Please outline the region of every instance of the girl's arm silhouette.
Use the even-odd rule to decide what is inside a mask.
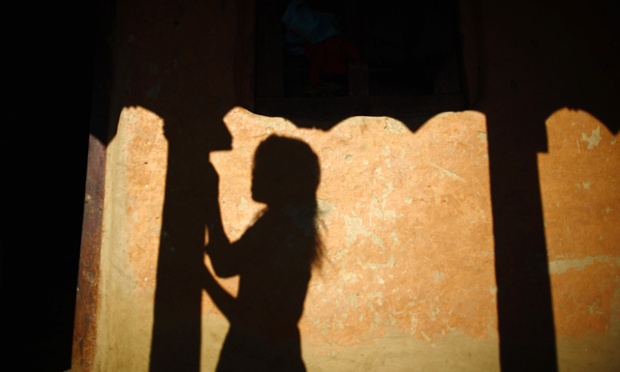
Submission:
[[[224,230],[219,202],[219,175],[215,171],[215,186],[213,192],[210,196],[211,204],[209,213],[206,217],[208,230],[208,243],[205,247],[205,251],[211,260],[212,265],[216,275],[223,278],[233,276],[238,274],[237,259],[233,251],[235,250]]]
[[[234,321],[236,317],[236,299],[227,291],[226,291],[214,277],[209,268],[203,265],[201,278],[202,286],[211,298],[213,302],[230,322]]]
[[[224,230],[220,212],[218,205],[214,218],[209,225],[209,242],[205,247],[205,251],[211,260],[213,268],[217,276],[223,278],[234,276],[239,274],[238,253],[239,247],[239,243],[231,243]]]
[[[214,193],[211,198],[212,202],[207,218],[209,242],[205,247],[205,252],[209,255],[213,267],[217,275],[221,277],[235,275],[226,271],[230,266],[224,263],[233,258],[226,257],[225,252],[229,250],[231,245],[225,233],[221,219],[218,196],[219,192],[219,175],[214,171],[215,184]],[[213,275],[210,269],[202,262],[200,279],[203,288],[211,298],[214,303],[223,314],[231,321],[235,318],[236,310],[236,301],[235,297],[222,287]]]

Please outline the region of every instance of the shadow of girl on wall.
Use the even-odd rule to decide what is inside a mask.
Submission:
[[[317,211],[316,192],[320,179],[320,167],[318,157],[305,142],[291,138],[272,135],[260,143],[255,154],[253,167],[252,196],[255,201],[265,203],[267,207],[258,214],[253,225],[249,227],[239,240],[230,242],[223,228],[220,210],[209,224],[209,241],[205,248],[217,277],[226,278],[239,275],[239,286],[236,298],[221,287],[208,268],[204,268],[201,278],[203,287],[231,324],[223,345],[216,371],[306,371],[301,352],[301,342],[298,324],[302,314],[306,295],[313,268],[321,268],[322,245],[317,230]]]

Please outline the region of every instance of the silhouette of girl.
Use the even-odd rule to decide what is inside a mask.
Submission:
[[[320,178],[320,168],[317,156],[307,144],[295,139],[272,135],[259,145],[254,157],[252,192],[253,199],[267,205],[239,240],[231,243],[224,232],[220,215],[211,223],[206,251],[217,275],[224,278],[239,275],[239,286],[236,298],[223,289],[207,269],[203,278],[204,288],[231,324],[220,355],[217,371],[305,371],[301,353],[301,343],[298,322],[301,316],[312,268],[320,266],[321,254],[321,245],[316,226],[317,209],[316,192]]]

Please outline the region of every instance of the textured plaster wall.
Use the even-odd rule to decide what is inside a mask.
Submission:
[[[186,187],[171,207],[189,211],[202,203],[202,191],[191,184],[195,174],[183,172],[199,161],[191,152],[213,139],[208,136],[224,125],[231,135],[232,149],[212,152],[209,157],[220,177],[220,200],[225,230],[233,240],[241,235],[261,206],[250,199],[251,161],[256,145],[271,132],[305,140],[320,157],[322,176],[318,194],[326,256],[322,270],[314,273],[301,324],[304,359],[310,371],[407,370],[442,371],[446,370],[499,371],[493,224],[489,160],[490,127],[515,143],[518,150],[536,148],[560,370],[565,371],[614,371],[620,364],[620,176],[620,145],[611,121],[604,122],[585,109],[566,109],[563,94],[594,105],[605,101],[589,83],[604,84],[614,64],[589,40],[612,41],[597,37],[597,28],[582,28],[595,36],[572,35],[568,46],[554,44],[563,30],[573,29],[572,20],[534,2],[499,6],[494,2],[474,2],[472,33],[479,33],[479,82],[483,98],[479,110],[439,113],[414,132],[392,117],[350,117],[327,131],[300,128],[283,118],[262,117],[235,105],[239,81],[232,62],[242,59],[234,42],[240,28],[236,2],[178,1],[164,4],[134,1],[118,4],[111,124],[117,130],[107,149],[103,234],[96,319],[95,353],[89,363],[98,371],[148,371],[153,322],[153,309],[160,242],[172,233],[162,229],[166,190],[173,180],[166,178],[173,167],[185,179],[174,185]],[[206,295],[202,296],[200,362],[203,372],[214,368],[228,324]],[[185,144],[176,141],[172,160],[170,136],[175,126],[189,131]],[[546,148],[529,145],[530,136],[546,132]],[[236,280],[224,280],[222,284],[234,293]],[[573,48],[591,50],[571,60]],[[596,71],[598,58],[612,67]],[[552,33],[536,29],[551,22]],[[573,74],[574,70],[593,71],[591,76]],[[514,152],[515,164],[524,153]],[[527,114],[544,113],[535,120]]]
[[[220,200],[226,231],[233,240],[240,236],[262,206],[250,199],[252,157],[258,143],[272,132],[307,141],[320,158],[322,174],[318,195],[323,239],[327,250],[324,265],[313,277],[300,326],[307,366],[312,370],[356,370],[362,367],[403,368],[410,365],[445,365],[462,368],[497,367],[497,347],[494,273],[485,122],[483,114],[472,112],[439,114],[414,135],[399,121],[386,117],[354,117],[342,122],[329,132],[299,128],[283,118],[260,117],[238,107],[226,114],[225,121],[233,137],[233,150],[212,153],[211,159],[220,176]],[[148,359],[155,272],[164,191],[166,147],[161,118],[141,108],[127,108],[122,114],[117,138],[110,148],[108,223],[108,250],[104,250],[103,313],[99,318],[115,353],[101,358],[105,365],[140,369]],[[206,294],[203,303],[203,365],[206,371],[213,368],[227,325]],[[222,283],[234,294],[236,282],[233,278]]]
[[[414,134],[397,120],[386,117],[352,117],[328,131],[298,128],[287,119],[258,116],[242,108],[234,108],[223,118],[233,137],[232,150],[211,153],[211,160],[220,176],[220,200],[225,228],[231,239],[238,239],[261,207],[250,195],[252,157],[258,143],[272,132],[305,140],[320,157],[322,176],[318,195],[326,254],[324,266],[312,279],[301,324],[304,357],[309,370],[406,370],[415,365],[425,370],[499,370],[492,223],[485,115],[476,111],[448,112],[435,116]],[[612,345],[618,345],[620,302],[619,214],[620,156],[617,140],[594,118],[584,111],[559,110],[548,119],[549,153],[539,155],[541,181],[560,362],[566,370],[577,370],[582,366],[619,362]],[[143,108],[126,108],[121,115],[119,132],[109,151],[106,244],[103,252],[102,311],[99,317],[104,341],[98,355],[102,369],[145,370],[148,365],[155,273],[165,181],[167,144],[162,130],[163,120]],[[203,370],[213,370],[228,324],[206,294],[203,298],[201,361]],[[236,280],[221,281],[234,294]]]
[[[495,328],[494,279],[485,129],[484,116],[474,112],[440,114],[414,135],[402,123],[387,117],[372,118],[358,117],[347,119],[328,132],[295,128],[293,123],[280,118],[262,118],[241,109],[234,109],[225,118],[234,138],[232,151],[215,153],[212,158],[221,178],[221,200],[224,206],[223,217],[231,237],[238,237],[245,229],[259,206],[250,197],[251,167],[253,153],[260,140],[272,132],[299,138],[310,144],[320,158],[322,174],[318,195],[326,251],[325,264],[311,282],[301,326],[307,365],[314,370],[358,370],[363,367],[397,369],[422,363],[420,355],[456,337],[463,337],[472,343],[464,349],[471,351],[485,341],[489,347],[483,355],[477,354],[476,368],[497,363],[494,352]],[[442,357],[448,365],[456,366],[467,361],[459,353]],[[209,313],[207,324],[218,315]]]
[[[613,370],[620,366],[620,356],[617,352],[620,341],[620,212],[620,149],[617,135],[612,135],[600,121],[585,111],[562,109],[552,114],[546,122],[549,144],[548,153],[538,155],[546,236],[553,295],[553,307],[558,344],[558,358],[571,370],[594,368],[598,370]]]
[[[107,164],[105,209],[99,299],[101,308],[96,318],[99,325],[98,346],[95,352],[96,370],[121,370],[132,371],[148,369],[151,336],[157,255],[161,230],[165,183],[167,144],[163,134],[163,121],[154,114],[139,108],[131,108],[122,112],[119,121],[119,134],[109,147]]]

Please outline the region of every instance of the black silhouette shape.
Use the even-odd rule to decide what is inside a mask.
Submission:
[[[220,216],[209,223],[209,242],[205,248],[217,275],[221,277],[239,276],[239,288],[236,298],[224,290],[214,278],[208,269],[204,270],[203,281],[204,288],[230,322],[230,329],[226,337],[216,371],[305,371],[301,350],[300,334],[297,324],[303,312],[304,302],[313,267],[320,267],[322,246],[317,230],[317,205],[315,196],[320,177],[320,169],[318,157],[306,143],[295,139],[273,135],[260,143],[255,155],[253,173],[252,196],[254,200],[265,203],[267,207],[259,213],[255,222],[238,241],[230,243],[224,231]]]
[[[222,97],[216,111],[203,103],[215,100],[208,92],[222,86],[218,76],[225,76],[214,56],[229,54],[230,45],[219,41],[219,36],[235,30],[237,35],[253,35],[254,3],[238,8],[239,20],[207,34],[199,28],[208,23],[210,13],[220,17],[221,9],[232,2],[192,2],[190,8],[165,6],[144,7],[144,14],[149,17],[142,27],[147,30],[171,30],[174,37],[156,38],[151,42],[129,45],[130,37],[110,45],[112,30],[125,25],[123,7],[117,12],[115,2],[99,1],[98,20],[110,29],[98,36],[87,189],[93,200],[84,204],[84,244],[81,251],[74,360],[87,370],[94,358],[90,354],[96,333],[97,286],[104,183],[105,148],[116,134],[116,118],[122,107],[141,105],[165,118],[170,149],[162,230],[167,234],[162,239],[150,370],[198,371],[200,362],[200,289],[192,276],[186,276],[188,266],[201,258],[204,221],[192,212],[197,206],[186,202],[189,192],[212,187],[208,176],[196,187],[195,175],[211,168],[202,151],[228,147],[220,117],[236,103],[252,108],[253,97],[250,88],[255,80],[242,73],[234,75],[236,91],[244,99]],[[538,127],[554,111],[565,106],[586,110],[599,118],[612,133],[617,133],[620,125],[613,98],[618,96],[618,70],[612,69],[620,48],[609,42],[606,53],[593,53],[575,42],[575,38],[589,40],[588,47],[610,39],[595,36],[611,32],[618,36],[618,6],[610,1],[596,1],[585,7],[574,1],[562,2],[560,18],[596,20],[596,27],[583,27],[576,34],[559,32],[545,17],[530,18],[523,12],[501,12],[505,6],[492,6],[482,1],[472,1],[474,27],[464,33],[474,40],[473,47],[464,56],[478,62],[472,91],[478,90],[482,103],[474,99],[468,107],[487,114],[498,296],[498,313],[502,370],[555,370],[555,345],[536,154],[546,151],[546,135]],[[528,35],[557,35],[555,42],[541,43],[532,39],[532,48],[537,47],[536,57],[521,69],[516,60],[497,56],[505,41],[499,37],[485,38],[496,26],[522,25],[527,18],[527,32],[515,26],[513,34],[523,33],[519,40],[526,41]],[[33,355],[42,363],[49,359],[38,346],[27,341],[27,334],[48,335],[51,323],[23,309],[37,309],[28,305],[40,299],[15,285],[20,294],[10,319],[24,325],[17,340],[24,340],[24,355]],[[180,64],[175,69],[161,69],[155,76],[169,76],[161,85],[161,95],[155,100],[146,94],[150,86],[137,84],[141,80],[134,77],[154,61],[158,65],[170,59],[170,49],[182,52],[181,61],[191,55],[194,64]],[[543,62],[561,67],[556,74],[534,74],[539,80],[535,94],[514,82],[514,89],[521,88],[517,104],[513,93],[500,91],[509,77],[507,73],[492,73],[497,62],[511,67],[508,72],[528,76]],[[90,99],[83,106],[65,95],[51,95],[38,103],[39,123],[47,123],[49,117],[62,117],[69,100],[73,107],[89,107]],[[61,147],[58,141],[67,134],[56,126],[37,126],[37,137],[43,140],[28,147],[47,156]],[[32,280],[47,284],[56,274],[51,273],[66,272],[49,263],[65,256],[45,252],[34,269],[27,269]],[[7,106],[17,113],[30,109],[33,101],[22,99],[32,87],[15,77],[15,102]],[[252,44],[241,36],[234,40],[235,64],[251,66]],[[379,116],[389,115],[406,123],[413,133],[427,120],[407,112],[388,112],[382,109]],[[583,71],[565,61],[587,54],[597,69]],[[16,261],[7,249],[5,262],[29,262],[30,250],[21,250]],[[17,78],[32,73],[20,62],[8,70]],[[192,243],[192,255],[177,255],[170,248]],[[75,63],[66,74],[47,74],[48,77],[62,76],[62,86],[68,83],[68,76],[76,76]],[[319,127],[327,132],[333,125],[356,113],[352,111]],[[112,50],[132,50],[131,56],[117,57],[122,68],[118,70]],[[203,22],[193,22],[190,28],[182,17],[188,9]],[[296,125],[318,125],[315,117],[295,118]],[[525,2],[517,8],[538,10],[538,2]],[[132,81],[127,97],[117,82]],[[11,273],[4,273],[4,289],[18,280],[9,281]],[[81,101],[89,89],[73,89]],[[60,230],[54,224],[54,232],[68,231],[65,220]],[[189,135],[169,135],[176,130],[190,132]],[[57,346],[58,338],[44,338]],[[166,75],[160,71],[177,71],[176,75]],[[420,115],[431,117],[441,109]],[[77,120],[75,129],[89,120]],[[15,160],[10,150],[5,158]],[[66,193],[68,189],[64,182],[61,193]],[[536,274],[523,281],[526,273]],[[75,285],[69,285],[73,296]],[[280,111],[272,116],[284,116]]]

